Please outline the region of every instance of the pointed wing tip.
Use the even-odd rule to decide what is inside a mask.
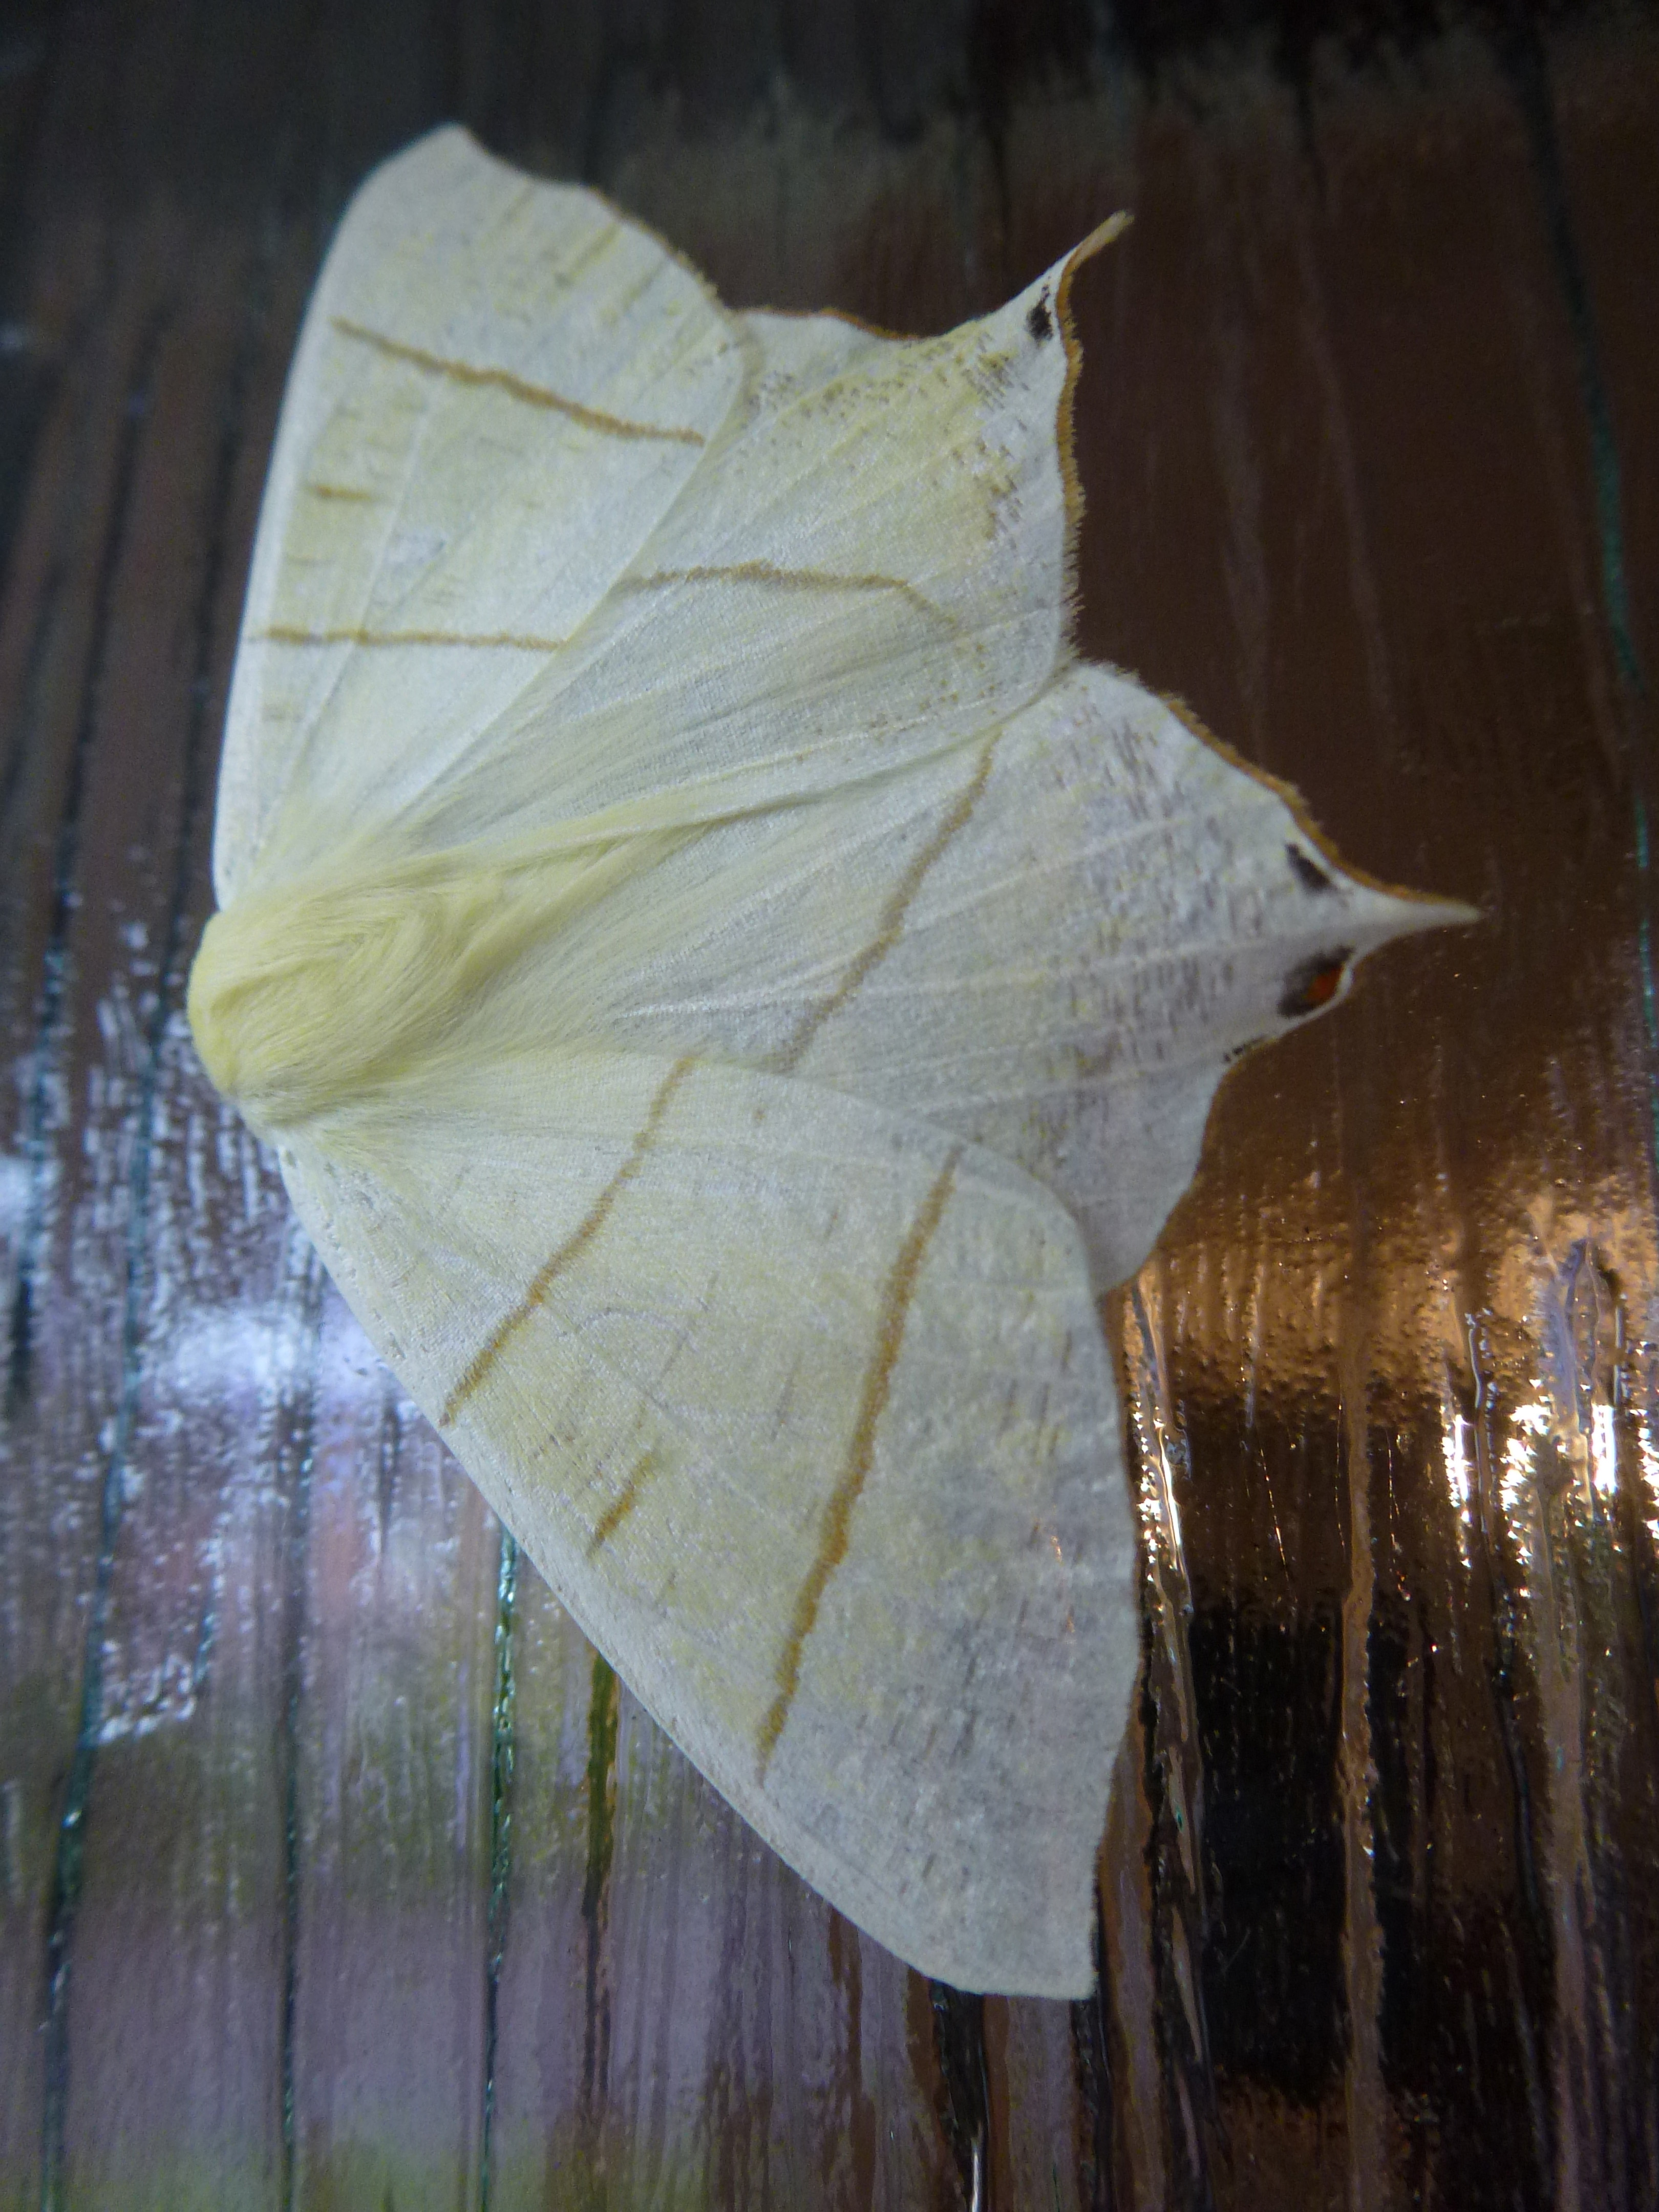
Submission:
[[[1055,304],[1073,377],[1081,361],[1081,347],[1072,311],[1072,291],[1078,272],[1096,256],[1124,234],[1133,219],[1127,210],[1119,210],[1098,225],[1065,256],[1058,266],[1058,280],[1054,285]],[[1053,269],[1010,305],[1022,305],[1029,294],[1041,290],[1054,276]]]
[[[1470,925],[1484,919],[1480,910],[1463,903],[1405,891],[1393,891],[1347,878],[1340,924],[1344,943],[1310,957],[1286,974],[1277,1011],[1281,1020],[1298,1022],[1327,1010],[1348,994],[1364,961],[1388,944],[1428,930]]]
[[[1486,920],[1483,909],[1462,901],[1381,885],[1362,878],[1356,878],[1357,896],[1350,911],[1362,954],[1399,938],[1436,929],[1471,927]]]
[[[1418,909],[1415,915],[1407,919],[1405,926],[1408,931],[1433,928],[1471,927],[1483,922],[1486,918],[1483,908],[1466,902],[1443,899],[1422,895],[1416,899],[1407,898],[1407,904]]]
[[[1132,225],[1134,219],[1132,210],[1121,210],[1109,216],[1087,234],[1065,258],[1067,276],[1123,235]]]
[[[1275,1010],[1280,1023],[1298,1023],[1328,1010],[1346,996],[1364,960],[1389,943],[1430,929],[1470,925],[1483,919],[1480,910],[1466,904],[1407,891],[1390,890],[1334,866],[1310,895],[1330,902],[1328,921],[1331,939],[1284,973]]]

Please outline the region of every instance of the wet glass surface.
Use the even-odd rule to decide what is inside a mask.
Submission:
[[[1040,53],[1004,100],[963,100],[946,27],[897,9],[877,47],[833,10],[788,35],[714,5],[613,33],[578,9],[559,35],[503,6],[413,29],[394,9],[42,12],[0,42],[0,1004],[9,1073],[0,1180],[10,1318],[0,1546],[0,2203],[61,2206],[957,2205],[1014,2207],[1640,2207],[1659,2196],[1659,1337],[1653,1209],[1659,1040],[1650,928],[1651,672],[1659,663],[1659,449],[1650,392],[1659,325],[1659,46],[1634,18],[1344,58],[1322,48],[1301,89],[1259,52],[1141,71],[1120,40]],[[835,1915],[755,1841],[595,1659],[364,1341],[291,1218],[270,1163],[201,1076],[182,1019],[182,975],[204,918],[214,763],[247,550],[291,337],[331,219],[373,158],[455,111],[509,155],[594,179],[668,234],[738,302],[841,306],[893,326],[935,329],[994,302],[1116,205],[1136,223],[1081,283],[1082,647],[1184,699],[1226,743],[1291,782],[1352,863],[1480,906],[1480,924],[1382,952],[1334,1015],[1231,1073],[1194,1184],[1141,1276],[1108,1301],[1144,1535],[1144,1677],[1101,1855],[1103,1997],[1076,2008],[932,1990]]]

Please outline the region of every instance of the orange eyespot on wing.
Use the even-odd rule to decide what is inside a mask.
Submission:
[[[1324,1009],[1336,1000],[1346,983],[1352,948],[1340,948],[1302,963],[1287,975],[1278,1010],[1285,1018],[1301,1018]]]

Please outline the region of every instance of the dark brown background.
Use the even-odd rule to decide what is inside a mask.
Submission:
[[[58,2208],[777,2207],[1255,2207],[1641,2208],[1659,2201],[1659,1345],[1653,1207],[1659,1054],[1648,855],[1659,571],[1659,23],[1642,13],[1060,0],[489,0],[153,3],[0,14],[0,1009],[8,1053],[0,1190],[11,1328],[0,1510],[0,2205]],[[908,1975],[778,1867],[596,1663],[371,1354],[293,1227],[270,1167],[204,1083],[181,1021],[182,975],[204,917],[214,762],[243,575],[286,357],[331,223],[373,161],[450,114],[526,164],[598,182],[699,260],[735,302],[837,307],[921,331],[991,306],[1116,205],[1137,221],[1081,285],[1085,647],[1184,697],[1225,740],[1297,784],[1352,861],[1480,904],[1478,928],[1390,950],[1333,1018],[1236,1071],[1212,1118],[1204,1168],[1141,1278],[1112,1302],[1145,1536],[1146,1677],[1102,1858],[1103,1997],[1085,2006],[967,2000]]]

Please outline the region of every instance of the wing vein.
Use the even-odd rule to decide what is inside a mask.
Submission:
[[[507,631],[471,633],[425,629],[382,629],[352,624],[334,625],[314,629],[289,624],[270,624],[249,634],[252,641],[290,646],[319,647],[343,643],[368,648],[394,647],[453,647],[479,649],[510,649],[549,653],[561,650],[567,641],[557,636]]]

